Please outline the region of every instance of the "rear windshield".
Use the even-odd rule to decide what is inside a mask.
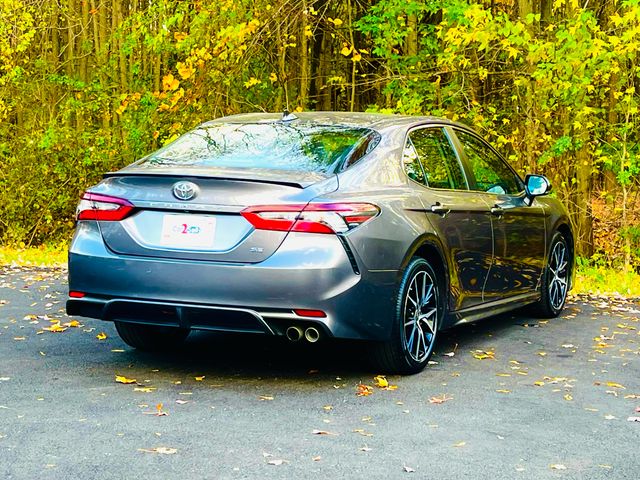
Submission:
[[[314,172],[332,173],[340,169],[347,159],[349,165],[355,161],[354,156],[363,156],[374,148],[378,141],[378,134],[370,129],[331,125],[272,123],[264,124],[217,124],[200,127],[182,136],[172,143],[140,161],[138,166],[186,166],[278,169]]]

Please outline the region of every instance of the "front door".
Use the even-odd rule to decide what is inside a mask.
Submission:
[[[532,206],[524,194],[524,185],[520,179],[495,151],[479,138],[467,132],[457,130],[456,134],[473,177],[471,188],[481,194],[484,200],[490,208],[494,235],[494,259],[484,290],[484,298],[489,301],[515,295],[533,292],[537,287],[543,270],[545,253],[545,227],[543,207],[534,200]]]

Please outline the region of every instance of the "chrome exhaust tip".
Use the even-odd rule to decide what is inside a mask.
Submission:
[[[320,332],[314,327],[310,327],[305,330],[304,334],[305,338],[309,343],[313,343],[317,342],[320,338]]]
[[[286,332],[286,336],[288,340],[292,342],[296,342],[300,340],[303,336],[303,330],[299,327],[295,326],[291,326],[287,328]]]

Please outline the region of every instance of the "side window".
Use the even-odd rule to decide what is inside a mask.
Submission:
[[[378,144],[380,140],[380,136],[377,134],[372,134],[365,137],[361,138],[353,149],[348,158],[342,167],[343,170],[350,167],[358,161],[363,157],[372,151]]]
[[[462,131],[456,131],[456,134],[462,145],[463,149],[476,180],[476,190],[489,193],[500,194],[516,194],[523,190],[523,186],[520,180],[502,159],[485,144],[474,136]]]
[[[403,162],[405,171],[410,178],[418,183],[425,184],[425,177],[424,172],[419,160],[418,155],[410,137],[406,143],[403,155]]]
[[[423,183],[432,188],[449,189],[467,189],[467,183],[456,153],[442,129],[438,128],[422,128],[410,132],[409,140],[424,172],[424,178]]]

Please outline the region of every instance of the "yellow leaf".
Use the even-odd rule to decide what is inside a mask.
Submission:
[[[174,39],[179,42],[184,40],[188,35],[187,33],[183,32],[174,32]]]
[[[567,393],[568,394],[565,394],[563,398],[567,401],[572,401],[573,399],[572,395]]]
[[[45,330],[56,333],[60,333],[66,331],[68,327],[64,327],[58,322],[59,323],[55,323],[48,327],[44,327],[43,330]]]
[[[546,384],[542,381],[535,381],[534,384],[536,386],[543,386]]]
[[[473,353],[473,357],[479,360],[490,359],[495,359],[495,352],[491,351],[489,351],[475,350]]]
[[[82,323],[81,325],[77,320],[72,320],[72,321],[62,324],[67,327],[78,328],[83,327]]]
[[[626,389],[626,387],[621,384],[614,382],[608,382],[605,384],[609,387],[622,389]]]
[[[341,49],[340,53],[345,57],[350,55],[352,50],[352,48],[347,45],[346,45]]]
[[[251,77],[248,81],[244,82],[244,85],[246,89],[253,87],[253,86],[261,83],[262,82],[258,79],[254,77]]]
[[[272,83],[277,81],[278,79],[278,77],[276,73],[272,72],[269,76],[269,79]]]
[[[139,392],[147,393],[151,393],[156,390],[156,387],[136,387],[135,386],[134,391]]]
[[[174,78],[174,77],[170,72],[169,74],[164,76],[162,80],[163,88],[163,90],[167,91],[171,91],[176,90],[179,86],[179,80]]]
[[[465,441],[461,441],[453,445],[453,447],[462,447],[466,445],[466,442]]]
[[[98,340],[105,340],[107,338],[107,334],[103,332],[101,332],[97,334],[96,337]]]
[[[358,52],[355,52],[352,58],[353,63],[354,62],[358,62],[361,61],[362,57],[361,56]]]
[[[499,389],[495,391],[498,393],[511,393],[510,390],[504,389]]]
[[[177,62],[177,70],[179,75],[185,80],[189,78],[195,73],[195,69],[190,65],[181,62]]]
[[[205,378],[204,374],[203,376],[196,376],[194,377],[195,381],[203,381]]]
[[[115,376],[115,380],[117,383],[128,384],[132,384],[137,383],[137,380],[135,379],[131,379],[124,376],[117,375]]]
[[[337,27],[342,25],[343,23],[344,22],[341,19],[337,18],[334,19],[333,20],[333,24]]]
[[[389,386],[389,384],[385,376],[381,375],[377,375],[379,376],[374,377],[374,382],[375,386],[381,388],[385,388]]]

